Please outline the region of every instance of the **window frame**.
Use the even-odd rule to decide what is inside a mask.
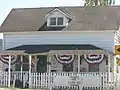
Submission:
[[[49,22],[49,26],[64,26],[64,21],[65,23],[64,18],[65,17],[60,16],[62,17],[50,17]],[[56,25],[52,25],[51,22],[51,18],[55,18],[56,19],[55,24]],[[60,25],[58,25],[58,19],[61,18],[63,19],[63,23]]]
[[[23,56],[23,58],[22,67],[23,71],[29,71],[29,59],[26,59],[25,61],[25,57],[29,58],[28,57],[28,55],[27,55]],[[21,70],[21,66],[20,61],[17,62],[15,64],[15,71],[20,71]],[[27,70],[23,68],[25,68],[26,67],[23,67],[27,65],[28,66]],[[20,56],[19,55],[19,60],[20,60]]]
[[[56,21],[57,25],[64,25],[64,18],[62,17],[57,17],[57,23]],[[58,24],[59,22],[58,23],[59,19],[62,19],[62,24]]]
[[[56,19],[58,18],[52,17],[50,19],[50,25],[56,25],[56,21],[58,21]],[[51,24],[52,20],[51,22],[51,19],[55,19],[55,24]]]

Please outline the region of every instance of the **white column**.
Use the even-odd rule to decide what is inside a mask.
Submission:
[[[29,55],[29,89],[31,86],[31,65],[32,55]]]
[[[23,56],[21,54],[21,79],[22,81],[22,77],[23,73],[22,75],[23,69]]]
[[[11,77],[11,55],[9,55],[9,62],[8,75],[9,75],[8,78],[8,87],[10,87],[10,83],[11,79],[10,81]]]
[[[110,55],[108,55],[108,85],[111,85],[109,84],[110,78]]]
[[[51,53],[50,52],[46,55],[49,55],[47,57],[47,61],[50,63],[46,66],[48,66],[48,70],[46,70],[50,73],[48,74],[49,76],[48,82],[49,90],[53,90],[52,89],[50,81],[50,78],[51,74],[50,75],[51,69],[51,64],[50,66],[51,60]]]
[[[78,73],[80,73],[80,54],[78,54]]]
[[[48,60],[47,60],[50,64],[51,62],[51,54],[49,52],[48,56]],[[51,65],[48,65],[48,70],[49,68],[48,72],[51,72]]]
[[[35,73],[37,70],[37,55],[35,55]]]
[[[110,55],[108,55],[108,73],[110,73]]]

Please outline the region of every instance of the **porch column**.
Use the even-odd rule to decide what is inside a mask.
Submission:
[[[78,54],[78,73],[80,73],[80,54]]]
[[[48,60],[47,61],[51,63],[51,54],[49,52],[48,56]],[[48,72],[51,72],[51,65],[48,64],[48,70],[49,68]]]
[[[11,55],[9,55],[9,62],[8,75],[9,75],[8,78],[8,87],[10,87],[11,75]]]
[[[35,72],[37,72],[37,55],[35,55]]]
[[[108,87],[110,84],[109,85],[110,78],[110,55],[108,55]]]
[[[31,65],[32,55],[29,55],[29,89],[31,86]]]
[[[23,73],[22,75],[23,69],[23,56],[21,54],[21,79],[22,81],[22,77]]]
[[[47,60],[49,63],[48,65],[47,63],[48,69],[47,71],[49,72],[48,76],[49,74],[48,83],[49,90],[52,90],[50,79],[51,75],[50,72],[51,74],[51,53],[49,51],[47,55],[48,55],[47,58],[48,56]]]

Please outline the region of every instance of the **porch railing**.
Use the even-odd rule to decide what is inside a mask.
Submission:
[[[118,74],[115,75],[114,73],[110,73],[104,72],[105,73],[100,72],[102,73],[90,72],[77,73],[69,72],[62,72],[46,73],[31,73],[29,76],[28,72],[18,72],[14,71],[16,72],[11,72],[11,81],[13,85],[16,79],[20,79],[19,80],[23,81],[23,84],[24,88],[27,82],[29,86],[31,88],[59,88],[63,89],[65,88],[85,90],[93,89],[94,90],[98,89],[101,90],[107,88],[112,87],[112,88],[120,83],[120,75]],[[7,87],[8,85],[8,72],[1,72],[0,75],[0,86],[3,87]],[[28,81],[30,80],[31,80],[29,84]]]
[[[6,72],[0,72],[0,86],[3,87],[7,87],[8,85],[8,73]]]
[[[13,88],[15,85],[15,80],[17,80],[17,79],[21,81],[26,82],[26,78],[28,81],[28,74],[29,76],[28,72],[24,71],[22,73],[18,71],[13,71],[15,72],[11,72],[11,74],[10,79],[11,77],[10,83]],[[8,72],[0,72],[0,87],[8,87],[8,81],[9,77],[8,79],[9,75]]]

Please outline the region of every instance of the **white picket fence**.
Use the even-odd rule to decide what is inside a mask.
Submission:
[[[120,81],[120,76],[119,74],[107,73],[108,72],[104,73],[100,72],[99,73],[93,72],[84,72],[79,73],[67,72],[45,73],[34,73],[28,74],[28,72],[11,72],[11,84],[13,84],[13,85],[10,86],[14,86],[14,82],[17,79],[21,80],[22,82],[23,80],[23,86],[25,86],[26,82],[30,80],[29,86],[31,87],[29,88],[50,88],[67,89],[65,88],[70,89],[88,90],[101,90],[106,89],[110,87],[112,88],[117,85],[119,85]],[[8,85],[8,72],[0,72],[0,86],[3,87],[7,87]]]
[[[89,73],[91,72],[87,73],[89,72],[85,73],[72,73],[74,72],[70,73],[62,72],[60,73],[32,73],[31,76],[31,82],[30,87],[33,88],[61,88],[65,89],[66,88],[71,89],[69,88],[74,89],[80,89],[82,88],[84,90],[91,89],[95,90],[97,89],[102,90],[104,87],[104,89],[109,87],[113,88],[115,86],[116,82],[115,77],[114,79],[114,75],[113,73],[107,74],[109,73]]]
[[[1,72],[0,75],[0,86],[3,87],[7,87],[8,85],[8,73],[6,72]]]
[[[27,76],[28,78],[28,72],[22,72],[22,73],[18,71],[13,71],[15,72],[11,72],[10,80],[11,86],[12,87],[16,86],[15,85],[15,80],[18,79],[22,81],[25,79],[23,77]],[[8,79],[9,75],[8,72],[0,72],[0,87],[8,87],[8,81],[9,77]],[[24,82],[26,82],[25,80]]]

